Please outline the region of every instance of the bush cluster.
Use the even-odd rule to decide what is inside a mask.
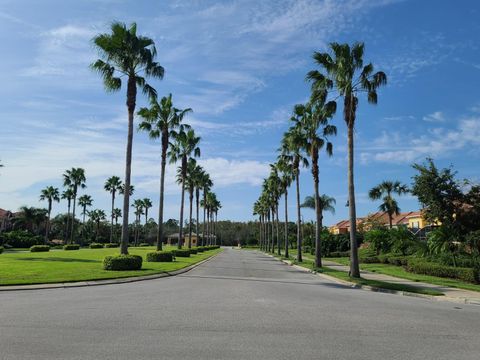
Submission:
[[[336,257],[334,258],[341,257],[350,257],[350,251],[333,251],[335,252],[331,252],[325,257]]]
[[[406,270],[413,273],[420,274],[428,275],[446,278],[451,278],[461,280],[466,282],[475,283],[479,283],[480,279],[479,274],[479,270],[474,268],[464,268],[448,266],[438,264],[430,262],[420,259],[409,259],[407,263]]]
[[[15,230],[1,234],[1,244],[7,244],[15,248],[29,248],[35,245],[40,245],[44,244],[44,238],[41,236],[34,235],[29,232],[25,230]]]
[[[139,247],[143,247],[152,246],[148,243],[141,243],[140,242]]]
[[[191,254],[197,254],[198,253],[198,249],[196,248],[190,248],[189,250]]]
[[[104,246],[103,244],[99,243],[91,243],[89,246],[90,249],[96,249],[103,248]]]
[[[125,270],[140,270],[142,266],[142,257],[138,255],[118,255],[114,256],[108,256],[104,258],[103,265],[103,269],[106,270],[120,271]]]
[[[119,244],[115,243],[107,243],[106,245],[105,243],[105,248],[115,248],[119,247]]]
[[[174,258],[173,253],[169,251],[153,251],[155,252],[151,252],[147,253],[146,257],[146,261],[149,262],[172,262]]]
[[[172,250],[173,256],[178,257],[190,257],[190,253],[191,254],[189,249],[174,249],[176,250]]]
[[[63,246],[63,249],[66,250],[78,250],[80,249],[80,245],[78,244],[67,244]]]
[[[196,248],[197,252],[200,253],[208,250],[204,247],[202,246],[200,246]]]
[[[50,249],[51,248],[47,245],[34,245],[30,247],[30,252],[48,252]]]

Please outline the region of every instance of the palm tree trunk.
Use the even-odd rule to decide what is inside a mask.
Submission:
[[[196,202],[196,236],[197,246],[199,246],[199,207],[199,200],[200,192],[199,188],[196,188],[196,194],[195,192]]]
[[[392,229],[393,227],[393,218],[392,214],[388,213],[389,219],[389,228]]]
[[[285,224],[284,228],[285,244],[284,243],[285,248],[284,253],[285,251],[285,258],[289,258],[288,239],[288,190],[289,189],[285,188],[285,195],[284,193],[285,199]]]
[[[68,237],[70,226],[70,216],[71,200],[68,200],[67,215],[67,221],[65,235],[65,243],[68,243]]]
[[[322,223],[321,214],[321,210],[319,194],[319,179],[318,156],[318,149],[314,149],[312,152],[312,173],[314,181],[315,207],[316,218],[315,235],[315,260],[314,264],[316,268],[320,268],[322,266],[321,257],[321,241],[320,234]]]
[[[115,194],[115,190],[113,190],[112,193],[111,210],[111,226],[110,239],[110,243],[114,242],[113,241],[114,221],[114,206]]]
[[[182,158],[182,174],[181,197],[180,218],[180,224],[179,233],[178,246],[177,244],[178,249],[182,249],[183,223],[184,204],[185,190],[185,180],[186,160]]]
[[[189,212],[189,241],[188,248],[191,249],[192,245],[192,219],[193,201],[193,189],[190,189],[189,196],[190,205]]]
[[[85,220],[86,212],[86,208],[84,205],[83,209],[83,213],[82,216],[83,214],[82,225],[82,235],[83,241],[85,244]]]
[[[302,248],[301,227],[301,222],[300,201],[300,189],[299,180],[300,174],[300,170],[297,166],[296,171],[296,191],[297,213],[297,260],[298,262],[302,262]]]
[[[128,80],[127,97],[128,119],[128,132],[127,139],[126,158],[125,177],[124,184],[125,188],[123,206],[122,233],[121,237],[120,252],[124,255],[128,254],[129,228],[128,230],[129,220],[129,203],[130,197],[131,175],[132,154],[133,140],[133,124],[137,89],[136,87],[135,76],[130,75]]]
[[[360,276],[359,264],[358,255],[358,249],[356,235],[356,211],[355,200],[354,177],[354,170],[353,166],[354,160],[354,149],[353,126],[353,122],[348,123],[348,182],[349,204],[350,230],[350,246],[351,250],[350,265],[350,276],[357,278],[361,277]]]
[[[72,218],[71,228],[70,239],[70,243],[73,243],[73,239],[75,224],[75,219],[76,201],[76,193],[73,200]]]
[[[281,242],[279,234],[279,218],[278,214],[279,210],[278,205],[278,201],[275,206],[276,208],[276,228],[277,246],[277,253],[280,257],[281,253],[280,244]]]
[[[215,243],[217,245],[221,245],[220,241],[218,241],[217,231],[218,219],[218,213],[219,212],[215,211],[215,220],[214,227]]]
[[[272,253],[275,253],[275,209],[273,205],[272,210],[272,218],[271,222],[272,240]]]
[[[203,193],[204,204],[203,209],[203,217],[202,236],[202,246],[205,246],[206,244],[205,238],[206,232],[206,191],[204,188]]]
[[[271,245],[270,240],[270,235],[271,237],[270,230],[270,210],[267,211],[266,226],[266,251],[269,252],[270,250]]]

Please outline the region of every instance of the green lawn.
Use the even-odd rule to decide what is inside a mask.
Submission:
[[[221,251],[221,249],[213,250],[183,258],[178,257],[174,263],[145,262],[146,253],[156,250],[152,247],[145,247],[129,248],[129,253],[143,256],[144,261],[141,270],[135,271],[106,271],[102,269],[102,263],[105,256],[119,254],[118,248],[107,249],[83,249],[76,251],[57,250],[43,253],[17,252],[5,252],[0,255],[0,286],[5,285],[30,284],[66,282],[107,279],[148,275],[177,270],[188,266],[203,260]]]
[[[371,264],[360,264],[360,268],[364,270],[397,277],[420,282],[424,282],[441,286],[452,287],[480,292],[480,285],[463,282],[458,280],[438,277],[407,272],[403,267],[389,264],[382,264],[375,263]],[[328,260],[336,262],[345,265],[349,265],[349,258],[325,258]]]

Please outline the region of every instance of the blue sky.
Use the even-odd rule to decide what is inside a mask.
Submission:
[[[176,106],[193,108],[194,112],[186,119],[202,137],[202,164],[212,175],[218,196],[223,206],[218,218],[245,220],[251,218],[251,207],[259,194],[262,180],[269,172],[269,163],[274,161],[281,136],[288,127],[292,106],[309,98],[309,87],[304,79],[306,72],[315,68],[310,56],[314,50],[324,51],[329,42],[365,41],[365,59],[387,73],[389,84],[379,92],[379,105],[372,106],[361,100],[357,118],[356,137],[356,185],[359,216],[375,211],[378,205],[367,199],[368,189],[385,179],[397,179],[409,184],[413,173],[411,164],[431,156],[441,166],[455,165],[460,177],[478,181],[480,132],[480,22],[480,3],[476,1],[405,0],[351,1],[138,1],[103,0],[79,1],[52,1],[0,0],[0,70],[1,74],[0,159],[5,166],[0,173],[0,208],[15,209],[22,205],[43,206],[38,201],[39,190],[47,185],[61,186],[61,174],[70,167],[85,167],[88,187],[84,192],[93,195],[95,208],[109,209],[109,194],[102,189],[105,179],[112,175],[123,176],[126,133],[125,93],[105,94],[99,77],[87,68],[97,56],[89,41],[95,34],[107,31],[110,21],[138,22],[138,31],[156,40],[159,61],[166,69],[165,80],[152,82],[161,96],[171,92]],[[346,131],[340,111],[333,121],[339,128],[332,158],[321,157],[320,191],[337,198],[337,215],[326,214],[326,223],[330,224],[346,217]],[[133,197],[150,197],[156,204],[158,195],[160,147],[143,133],[134,133],[133,182],[138,190]],[[179,218],[179,188],[174,182],[174,168],[167,168],[166,218]],[[306,168],[301,175],[301,198],[314,192],[310,172]],[[407,196],[399,199],[403,211],[418,209],[417,199]],[[55,205],[54,212],[66,211],[66,203]],[[305,219],[313,218],[313,211],[304,210]],[[146,105],[146,99],[139,96],[138,106]],[[292,188],[290,204],[294,205]]]

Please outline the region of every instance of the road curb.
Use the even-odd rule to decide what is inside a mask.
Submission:
[[[298,265],[294,264],[288,260],[279,259],[273,255],[267,254],[262,252],[262,253],[279,261],[285,264],[293,267],[298,270],[311,273],[331,281],[344,285],[348,286],[355,289],[360,289],[368,291],[397,295],[413,297],[427,299],[435,301],[439,301],[450,302],[459,304],[480,305],[480,301],[467,298],[460,298],[445,296],[435,296],[431,295],[414,293],[405,291],[400,291],[380,288],[368,285],[363,285],[339,279],[326,274],[320,273]]]
[[[209,261],[221,253],[221,251],[199,262],[184,268],[168,272],[142,276],[100,280],[83,281],[73,282],[42,284],[20,285],[16,285],[0,286],[0,292],[33,290],[52,289],[71,288],[80,287],[95,286],[119,284],[129,283],[150,280],[179,275],[185,273],[206,262]]]

